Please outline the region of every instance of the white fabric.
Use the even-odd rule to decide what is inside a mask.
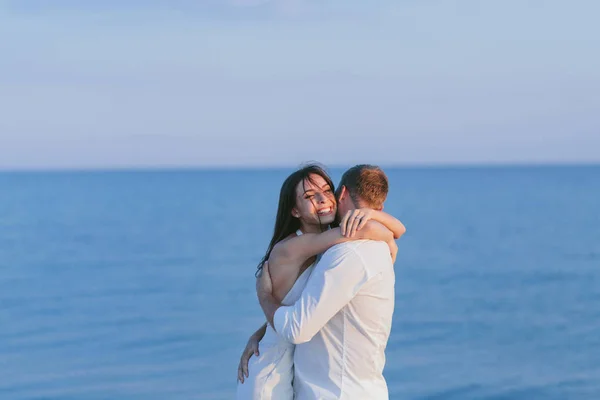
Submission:
[[[299,300],[294,305],[279,308],[275,314],[274,325],[279,335],[296,346],[294,360],[294,387],[297,400],[352,399],[388,399],[388,390],[383,374],[386,347],[391,328],[394,305],[394,293],[395,277],[389,249],[386,243],[371,241],[353,241],[334,246],[325,253],[314,269]]]
[[[251,356],[248,367],[249,376],[242,385],[238,381],[236,399],[241,400],[293,400],[292,382],[294,377],[293,367],[294,357],[294,345],[284,340],[275,332],[268,323],[265,335],[259,345],[259,357]],[[298,278],[281,303],[287,305],[294,304],[301,295],[304,287],[314,267],[314,263],[306,269]],[[302,232],[298,230],[296,234],[301,236]]]

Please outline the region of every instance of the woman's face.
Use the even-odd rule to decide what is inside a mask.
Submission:
[[[299,183],[296,188],[296,206],[292,211],[293,216],[300,219],[306,225],[329,225],[334,221],[336,214],[337,206],[334,194],[331,188],[324,178],[316,174],[311,174],[310,178]]]

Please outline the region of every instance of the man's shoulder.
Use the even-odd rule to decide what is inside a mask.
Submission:
[[[393,268],[393,264],[388,244],[382,241],[366,240],[362,241],[356,241],[356,245],[353,250],[370,275],[375,274],[381,271],[389,268]]]
[[[389,253],[389,248],[388,244],[382,241],[368,240],[360,240],[349,243],[355,243],[354,250],[362,254],[369,253],[379,253],[383,252],[385,254]]]
[[[387,243],[379,241],[367,240],[356,240],[338,244],[331,247],[322,256],[321,260],[330,259],[328,260],[343,258],[348,260],[352,259],[364,265],[370,264],[373,261],[381,261],[387,257],[389,258],[390,251]]]
[[[360,256],[356,246],[356,241],[351,241],[338,244],[331,247],[323,253],[317,265],[322,269],[328,269],[335,268],[342,265],[348,265],[348,263],[358,266],[359,265],[363,266],[363,257]]]
[[[359,241],[348,241],[350,242],[345,242],[334,245],[328,249],[323,253],[323,257],[328,256],[337,256],[341,255],[345,253],[356,253],[356,247],[355,243]]]
[[[324,254],[331,253],[349,252],[362,253],[374,251],[374,252],[383,251],[381,250],[388,251],[388,244],[382,241],[364,240],[356,240],[340,243],[333,246],[328,249]]]

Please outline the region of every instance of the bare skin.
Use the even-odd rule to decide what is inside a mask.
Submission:
[[[387,242],[390,247],[390,252],[394,262],[398,248],[394,240],[394,235],[388,228],[374,220],[365,223],[364,227],[360,229],[351,236],[351,229],[346,229],[349,236],[342,235],[342,227],[335,228],[322,233],[308,233],[298,236],[294,234],[281,242],[275,247],[269,259],[269,271],[271,278],[274,297],[281,302],[293,286],[299,276],[314,262],[316,254],[320,254],[329,248],[337,244],[353,240],[367,239]],[[260,354],[258,344],[263,338],[266,331],[267,324],[265,323],[250,337],[241,357],[238,369],[238,380],[243,383],[245,377],[249,377],[248,368],[248,363],[251,356]],[[397,220],[388,214],[381,212],[381,216]],[[396,231],[398,237],[404,232]]]
[[[294,210],[293,215],[300,219],[302,235],[292,234],[277,244],[271,252],[268,263],[268,269],[272,283],[272,294],[280,303],[293,286],[299,276],[316,260],[316,256],[324,252],[332,246],[348,241],[366,239],[387,242],[390,247],[390,252],[394,262],[398,249],[394,240],[403,235],[406,229],[402,223],[392,216],[384,212],[365,208],[358,209],[347,213],[340,223],[340,227],[324,231],[320,223],[324,222],[329,223],[333,222],[337,206],[330,190],[323,180],[316,178],[315,183],[307,182],[297,188],[297,206]],[[258,346],[266,331],[266,322],[250,337],[240,359],[238,370],[238,380],[244,384],[244,378],[249,377],[248,368],[248,362],[252,355],[258,356],[260,354]],[[324,209],[328,214],[323,214]]]

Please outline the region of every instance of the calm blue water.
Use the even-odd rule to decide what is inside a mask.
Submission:
[[[232,399],[238,358],[249,334],[262,323],[262,314],[255,299],[253,273],[270,237],[279,188],[289,170],[261,171],[102,172],[88,173],[0,173],[0,400],[49,399]],[[548,167],[540,168],[414,169],[387,170],[392,189],[385,209],[403,219],[409,231],[399,242],[396,291],[397,302],[385,373],[392,399],[524,399],[600,399],[600,167]],[[335,170],[331,172],[337,183],[342,171]]]

